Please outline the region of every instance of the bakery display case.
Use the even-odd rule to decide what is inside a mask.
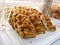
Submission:
[[[32,0],[28,1],[27,0],[25,1],[6,1],[1,5],[3,6],[2,11],[3,9],[2,14],[2,19],[1,17],[2,21],[1,20],[2,24],[1,22],[2,26],[0,33],[1,32],[0,34],[2,38],[2,41],[4,45],[40,45],[38,44],[45,45],[49,45],[53,43],[55,41],[60,38],[60,18],[59,20],[60,16],[59,18],[60,12],[59,14],[60,10],[60,5],[59,1],[53,0],[53,2],[51,6],[51,8],[50,6],[48,13],[49,11],[48,15],[42,13],[44,1],[40,1],[40,0],[35,2],[35,0],[31,1]]]

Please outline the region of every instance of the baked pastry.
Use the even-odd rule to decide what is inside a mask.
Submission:
[[[57,19],[60,19],[60,7],[56,6],[57,5],[52,5],[49,11],[51,17],[53,17]]]
[[[41,13],[37,10],[32,8],[24,7],[14,7],[11,12],[9,19],[9,23],[12,27],[17,33],[21,38],[33,38],[34,37],[38,34],[42,34],[43,33],[44,34],[46,30],[53,31],[57,30],[55,29],[57,28],[53,25],[48,17],[48,16],[45,15]]]
[[[55,31],[56,29],[55,25],[52,24],[48,16],[47,16],[43,14],[42,16],[41,14],[41,19],[43,23],[45,28],[47,29],[45,30],[51,31]]]
[[[32,23],[30,22],[26,16],[21,15],[17,15],[16,18],[16,23],[15,20],[14,15],[12,18],[14,19],[10,19],[9,22],[14,29],[18,34],[20,37],[25,38],[31,38],[36,36],[36,32],[34,27]],[[11,21],[12,20],[14,21]],[[13,24],[12,25],[12,23],[13,23]]]
[[[30,18],[30,20],[34,26],[37,34],[45,33],[45,29],[44,25],[41,20],[39,16],[40,15],[33,14],[35,15],[31,15]]]

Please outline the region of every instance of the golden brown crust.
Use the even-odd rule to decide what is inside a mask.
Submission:
[[[21,38],[32,38],[32,37],[35,37],[37,34],[45,33],[45,31],[46,29],[45,29],[46,27],[44,27],[44,24],[46,22],[47,25],[46,25],[50,29],[56,30],[54,29],[55,26],[52,26],[52,24],[50,20],[47,16],[45,16],[45,15],[40,13],[38,10],[32,8],[27,8],[27,7],[15,7],[12,10],[9,18],[9,23],[12,27],[18,34]],[[45,20],[45,22],[43,24],[43,21]],[[42,15],[44,16],[41,18]],[[42,19],[43,19],[43,20]],[[51,26],[50,25],[51,25]]]
[[[49,11],[50,15],[55,18],[58,19],[60,19],[60,7],[55,5],[52,5]]]
[[[33,24],[36,30],[36,33],[38,34],[42,33],[45,33],[45,29],[44,26],[39,17],[39,15],[31,15],[30,18],[30,20]]]
[[[57,28],[53,25],[48,17],[49,16],[43,15],[41,15],[41,18],[44,25],[46,29],[46,30],[51,31],[55,31],[56,29]]]

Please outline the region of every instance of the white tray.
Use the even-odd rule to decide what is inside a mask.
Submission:
[[[28,39],[21,39],[17,34],[11,27],[9,24],[7,25],[4,27],[2,27],[6,29],[0,31],[0,36],[1,34],[3,44],[6,45],[41,45],[39,44],[44,45],[49,45],[55,41],[56,40],[60,38],[60,27],[59,29],[58,25],[56,25],[57,27],[56,31],[54,32],[46,32],[45,34],[41,34],[35,37],[36,38]],[[59,21],[54,19],[52,21],[53,23],[57,24],[56,21],[59,23]],[[32,42],[31,43],[31,41],[32,41]]]
[[[1,28],[0,34],[1,32],[0,36],[1,34],[3,44],[6,45],[49,45],[59,38],[60,38],[60,27],[56,24],[60,24],[60,21],[57,20],[52,18],[52,20],[51,18],[52,23],[56,25],[56,31],[54,32],[47,32],[47,30],[45,34],[42,34],[38,35],[34,38],[30,39],[21,39],[17,34],[11,27],[8,23],[7,21],[5,24],[6,26],[3,27],[4,29]],[[42,5],[44,3],[40,3],[40,4],[39,6],[39,3],[36,3],[32,2],[34,3],[30,2],[13,2],[15,3],[11,2],[6,2],[4,6],[4,7],[9,6],[11,7],[15,5],[19,5],[23,6],[21,5],[26,6],[30,6],[35,8],[39,10],[39,8],[38,7]],[[4,19],[3,18],[3,20],[4,20]]]

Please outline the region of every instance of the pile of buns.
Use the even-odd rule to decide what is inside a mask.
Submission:
[[[49,18],[49,17],[44,14],[41,13],[37,10],[32,8],[26,7],[16,6],[12,9],[9,19],[9,23],[12,27],[18,34],[21,38],[31,38],[36,37],[36,35],[40,34],[44,34],[46,30],[49,31],[55,31],[56,29],[55,25],[52,24]]]

